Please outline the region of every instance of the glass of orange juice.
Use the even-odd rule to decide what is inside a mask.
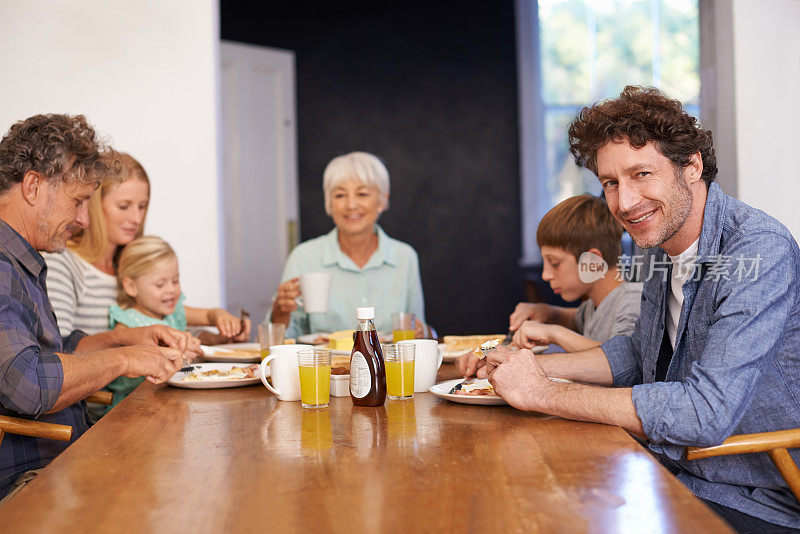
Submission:
[[[392,313],[393,339],[394,344],[401,341],[415,338],[415,334],[416,318],[414,314],[402,312],[401,313]]]
[[[413,395],[414,385],[415,353],[415,346],[412,344],[386,344],[382,346],[386,375],[387,396],[392,400],[400,400],[411,399]]]
[[[327,349],[315,349],[298,350],[298,364],[301,394],[301,401],[303,408],[323,408],[329,406],[331,363],[331,351]]]
[[[269,347],[272,346],[284,344],[286,324],[280,323],[265,323],[258,326],[257,331],[257,335],[261,351],[261,360],[263,361],[269,354]]]

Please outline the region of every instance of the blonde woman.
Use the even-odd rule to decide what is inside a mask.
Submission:
[[[141,236],[132,241],[120,252],[117,270],[117,302],[109,308],[109,328],[139,327],[157,325],[165,325],[184,332],[188,326],[216,326],[221,333],[200,332],[200,341],[208,345],[236,341],[248,341],[250,332],[249,320],[243,326],[239,319],[222,308],[207,309],[186,307],[181,290],[177,257],[173,249],[161,238],[154,236]],[[138,386],[145,378],[122,378],[110,383],[109,388],[114,394],[114,406]]]
[[[116,264],[119,253],[124,246],[142,233],[150,197],[150,181],[144,169],[131,155],[118,152],[105,157],[116,159],[116,168],[122,170],[104,176],[98,189],[89,202],[89,225],[74,237],[64,252],[44,255],[48,267],[47,280],[47,289],[57,320],[62,337],[77,329],[91,335],[108,330],[108,308],[116,302],[117,287],[116,274]]]
[[[424,332],[424,302],[417,254],[411,246],[387,236],[377,223],[379,217],[388,208],[390,184],[388,171],[376,156],[363,152],[354,152],[333,159],[324,171],[323,184],[326,211],[336,227],[329,233],[298,245],[288,257],[271,314],[272,321],[288,324],[287,336],[292,338],[305,333],[328,332],[354,328],[356,306],[375,306],[376,326],[379,331],[392,331],[391,314],[395,312],[413,312],[419,320],[418,337]],[[328,313],[306,313],[295,299],[300,296],[298,275],[312,272],[326,272],[332,275]]]

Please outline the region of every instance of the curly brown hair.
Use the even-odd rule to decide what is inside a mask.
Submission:
[[[714,180],[717,173],[716,159],[711,132],[700,128],[696,118],[684,112],[680,102],[669,98],[654,87],[626,86],[618,98],[600,102],[590,107],[584,107],[570,125],[568,132],[571,151],[578,164],[586,167],[597,174],[597,151],[608,142],[627,139],[634,148],[640,148],[652,141],[658,150],[680,168],[686,167],[697,152],[701,154],[703,165],[702,177],[708,186]]]
[[[101,159],[101,152],[110,150],[104,144],[98,141],[95,131],[88,123],[83,115],[72,116],[64,114],[39,114],[13,124],[0,143],[0,194],[4,193],[16,183],[21,183],[26,173],[33,171],[40,173],[48,180],[58,176],[65,182],[76,180],[83,182],[95,181],[98,172],[107,172],[106,166]]]

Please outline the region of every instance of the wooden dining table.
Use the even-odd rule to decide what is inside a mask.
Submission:
[[[389,402],[377,408],[354,407],[349,397],[331,399],[328,409],[303,409],[299,402],[280,402],[261,385],[223,389],[191,390],[145,382],[47,467],[0,510],[0,531],[18,534],[48,532],[345,532],[349,533],[474,532],[731,532],[727,525],[698,500],[625,431],[618,427],[572,421],[502,406],[460,405],[422,392],[410,400]],[[456,378],[454,366],[446,363],[440,371],[439,380]]]

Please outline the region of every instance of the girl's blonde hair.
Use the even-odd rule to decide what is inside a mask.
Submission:
[[[107,231],[102,206],[102,199],[122,183],[129,179],[137,179],[146,183],[149,189],[150,183],[147,173],[139,162],[128,154],[120,152],[110,152],[101,157],[108,168],[115,169],[115,172],[109,172],[100,178],[100,185],[89,201],[89,224],[85,229],[73,237],[68,246],[82,258],[91,264],[98,261],[103,255],[107,242]],[[137,233],[137,238],[143,234],[144,221]],[[118,256],[122,247],[119,247],[115,254],[115,261],[118,261]]]
[[[117,271],[117,301],[121,308],[126,309],[131,307],[136,303],[135,299],[125,292],[122,280],[127,277],[133,280],[147,273],[167,261],[177,258],[175,252],[166,241],[156,236],[142,236],[135,239],[126,245],[119,256]]]

